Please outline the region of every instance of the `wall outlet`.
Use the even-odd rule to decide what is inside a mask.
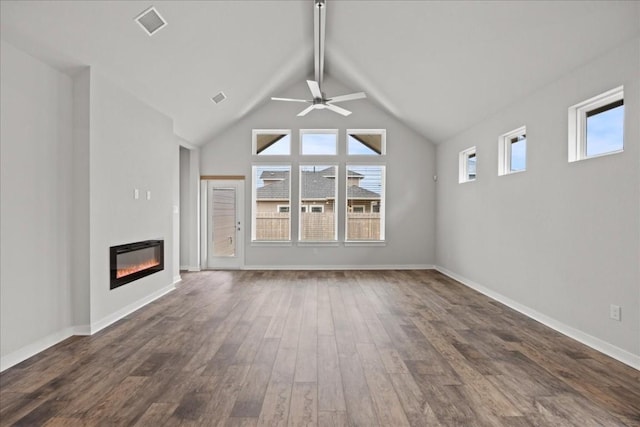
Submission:
[[[617,321],[621,321],[621,307],[617,305],[611,304],[610,307],[610,318]]]

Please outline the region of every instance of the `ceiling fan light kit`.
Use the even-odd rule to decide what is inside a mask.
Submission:
[[[306,80],[312,96],[311,100],[275,97],[270,98],[275,101],[296,102],[311,104],[300,112],[297,116],[301,117],[306,115],[313,110],[327,109],[344,116],[349,116],[352,112],[334,104],[336,103],[366,98],[365,92],[359,92],[327,98],[322,90],[324,67],[325,33],[326,0],[314,0],[314,56],[315,80]]]

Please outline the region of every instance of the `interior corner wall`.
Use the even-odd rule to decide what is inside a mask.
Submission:
[[[71,272],[73,267],[71,254],[72,200],[72,82],[71,78],[1,40],[0,53],[0,167],[1,174],[0,255],[0,351],[2,369],[72,334],[73,318],[71,296]]]
[[[180,270],[198,271],[200,269],[199,252],[199,184],[200,179],[199,172],[199,153],[198,149],[189,149],[184,147],[180,147]]]
[[[245,175],[245,241],[245,268],[365,268],[424,267],[431,266],[435,260],[435,185],[433,178],[435,171],[435,148],[431,143],[368,101],[359,100],[344,105],[354,113],[346,118],[327,110],[312,112],[304,117],[296,117],[303,104],[266,101],[223,134],[201,148],[201,175]],[[342,166],[347,162],[366,163],[361,157],[356,160],[346,157],[346,129],[379,129],[387,130],[387,154],[382,160],[386,162],[386,245],[373,247],[352,247],[300,246],[294,241],[290,247],[263,247],[251,245],[251,183],[252,163],[260,160],[274,162],[274,158],[252,156],[252,129],[292,129],[292,155],[288,160],[292,165],[292,173],[296,173],[298,165],[311,162],[338,163]],[[299,129],[339,129],[339,155],[330,159],[298,155]],[[308,90],[302,79],[282,96],[309,97]],[[351,91],[328,77],[323,88],[328,93],[347,93]],[[337,196],[344,197],[344,188],[340,188]],[[293,223],[292,235],[298,234]],[[292,194],[292,202],[297,201],[297,195]],[[345,213],[339,213],[339,221]]]
[[[147,105],[111,82],[92,68],[90,109],[91,114],[90,173],[90,273],[91,326],[92,332],[105,326],[153,297],[173,289],[173,247],[174,207],[177,202],[175,188],[178,178],[178,145],[173,130],[172,120]],[[109,250],[111,246],[151,239],[163,239],[165,243],[165,269],[110,291],[109,278]],[[134,198],[134,189],[139,190],[139,199]]]
[[[73,77],[73,144],[72,167],[72,208],[71,252],[74,262],[71,270],[72,288],[73,325],[81,328],[78,332],[85,334],[89,334],[90,316],[90,271],[89,267],[90,253],[90,172],[89,168],[90,156],[90,107],[91,69],[87,66]]]
[[[561,331],[635,366],[640,366],[640,105],[640,39],[635,39],[587,64],[437,147],[438,182],[437,191],[437,263],[445,271],[506,301]],[[624,153],[568,163],[568,107],[620,85],[624,85],[625,118]],[[498,136],[524,125],[527,129],[527,171],[498,177]],[[472,146],[477,146],[477,181],[458,184],[458,153]],[[609,319],[609,304],[622,306],[622,322]]]

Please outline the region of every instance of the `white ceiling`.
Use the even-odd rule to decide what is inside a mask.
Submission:
[[[326,73],[354,91],[366,91],[370,100],[437,144],[629,39],[640,35],[640,1],[530,1],[492,2],[476,1],[397,1],[327,0]],[[304,80],[313,75],[313,0],[255,1],[242,0],[228,1],[1,1],[1,38],[69,73],[87,64],[174,120],[175,133],[196,146],[209,141],[250,111],[268,102],[270,96],[284,96],[290,87],[306,86]],[[149,38],[132,18],[153,4],[169,24]],[[229,98],[217,106],[209,98],[222,90]],[[358,115],[357,100],[344,105]]]

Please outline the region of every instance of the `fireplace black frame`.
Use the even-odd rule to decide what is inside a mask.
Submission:
[[[110,289],[114,289],[123,285],[160,271],[164,270],[164,240],[149,240],[120,245],[110,247]],[[118,278],[117,273],[118,268],[117,261],[118,255],[140,250],[149,248],[157,248],[159,251],[159,264],[155,266]]]

